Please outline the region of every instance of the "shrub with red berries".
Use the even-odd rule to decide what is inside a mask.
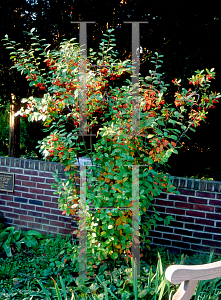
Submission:
[[[76,170],[74,164],[77,154],[83,148],[94,165],[87,168],[93,172],[87,176],[88,183],[93,187],[87,191],[87,203],[103,209],[95,210],[94,217],[97,221],[98,226],[94,226],[90,213],[88,219],[90,251],[92,255],[93,244],[99,245],[90,259],[95,262],[99,256],[104,258],[108,256],[115,259],[126,253],[130,245],[131,232],[132,180],[132,166],[144,166],[139,187],[140,191],[139,204],[140,213],[142,216],[151,205],[154,198],[160,195],[161,191],[173,193],[175,189],[166,175],[159,171],[159,167],[165,164],[173,153],[177,153],[181,138],[186,135],[188,131],[198,126],[205,119],[209,109],[215,107],[221,95],[209,91],[210,80],[215,78],[214,69],[199,71],[188,80],[192,87],[187,90],[181,87],[181,81],[176,78],[172,81],[178,89],[174,96],[174,105],[168,104],[165,100],[166,86],[162,81],[158,68],[163,56],[156,52],[152,59],[156,66],[155,70],[149,70],[151,76],[139,77],[139,104],[133,100],[133,86],[125,80],[119,88],[114,85],[125,72],[132,74],[132,61],[118,61],[114,58],[115,53],[112,47],[108,48],[113,39],[112,30],[108,30],[104,37],[103,43],[96,57],[92,49],[85,65],[87,68],[85,81],[80,80],[79,71],[83,62],[80,56],[80,48],[72,41],[65,41],[60,45],[60,49],[53,52],[46,51],[42,45],[42,55],[46,69],[44,73],[26,52],[17,51],[17,63],[14,67],[22,71],[25,75],[31,86],[44,91],[42,98],[30,97],[21,101],[28,106],[20,108],[19,115],[27,115],[30,121],[42,120],[51,133],[42,141],[40,148],[46,159],[53,161],[59,161],[64,165],[67,178],[63,181],[55,174],[57,192],[60,196],[59,201],[64,214],[75,214],[82,200],[79,196],[78,186],[76,182]],[[79,128],[82,123],[83,115],[87,117],[84,130],[89,133],[96,129],[97,142],[88,149],[84,137],[79,136]],[[146,224],[142,224],[142,230],[141,239],[145,237],[151,227],[159,217],[154,215],[146,219]],[[83,93],[86,102],[78,104]],[[127,207],[124,212],[117,207]],[[110,239],[110,236],[114,238],[114,245]],[[36,38],[37,43],[42,43]]]

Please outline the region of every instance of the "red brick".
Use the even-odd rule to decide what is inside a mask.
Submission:
[[[205,192],[201,192],[197,191],[196,194],[196,196],[204,198],[215,198],[215,193]]]
[[[43,225],[43,229],[46,230],[51,233],[52,232],[58,232],[58,227],[54,227],[47,225]]]
[[[178,202],[175,201],[175,207],[177,207],[187,209],[193,209],[193,204],[188,203]]]
[[[21,226],[27,227],[27,222],[25,221],[18,220],[14,220],[14,222],[12,223],[19,225],[23,225]]]
[[[2,207],[7,204],[6,203],[6,202],[0,199],[0,205],[4,205]]]
[[[51,189],[51,185],[50,185],[43,183],[37,183],[37,188],[48,189],[50,190]]]
[[[183,222],[171,221],[169,226],[173,227],[177,228],[175,227],[183,228],[183,224],[185,224]]]
[[[161,212],[165,213],[166,209],[166,207],[164,206],[160,206],[154,205],[155,208],[157,212]]]
[[[182,195],[177,195],[169,194],[169,199],[172,200],[177,200],[187,202],[187,197]]]
[[[62,214],[62,211],[60,210],[55,210],[51,209],[51,213],[53,214],[60,215]]]
[[[66,235],[71,234],[71,230],[69,229],[63,228],[59,228],[58,231],[59,233],[68,234]]]
[[[202,238],[207,239],[211,239],[212,241],[212,236],[213,238],[212,234],[210,234],[203,232],[194,232],[194,237]]]
[[[51,197],[43,195],[37,195],[37,199],[46,201],[51,202]]]
[[[21,181],[16,179],[15,180],[14,182],[15,186],[20,186],[21,185]]]
[[[34,215],[32,216],[42,217],[42,213],[37,212],[33,211],[28,211],[28,215]]]
[[[185,243],[178,241],[179,242],[175,241],[172,241],[172,246],[175,247],[187,249],[190,249],[190,243]]]
[[[4,215],[9,218],[15,219],[19,219],[19,215],[12,213],[6,212]]]
[[[22,197],[30,198],[35,199],[36,199],[36,194],[30,193],[22,193]]]
[[[197,252],[201,251],[202,252],[210,252],[210,248],[208,247],[203,246],[199,245],[191,245],[191,249],[198,251]]]
[[[16,189],[17,190],[21,191],[28,192],[28,188],[21,186],[17,186]]]
[[[162,239],[158,238],[153,238],[153,239],[152,243],[154,244],[163,245],[161,246],[171,245],[171,241],[169,240]]]
[[[209,205],[220,206],[221,206],[221,201],[217,200],[209,200]]]
[[[63,227],[64,227],[64,223],[60,222],[52,221],[50,221],[50,225],[54,226]]]
[[[176,240],[181,240],[181,236],[176,234],[171,234],[163,233],[163,238],[166,239],[171,240],[171,241],[173,240],[178,241]]]
[[[2,206],[0,206],[0,211],[3,211],[1,212],[6,211],[12,212],[14,210],[10,207]]]
[[[202,243],[202,245],[206,245],[214,247],[221,247],[221,242],[209,240],[203,240]]]
[[[13,194],[13,196],[16,196],[21,197],[21,192],[19,192],[15,190]]]
[[[29,216],[20,215],[20,220],[26,220],[24,221],[34,222],[34,218]]]
[[[13,201],[13,197],[11,196],[5,195],[1,195],[1,199],[9,200]]]
[[[194,223],[195,218],[184,216],[176,216],[176,220],[178,221],[185,222]]]
[[[51,183],[49,184],[53,183],[57,183],[56,182],[55,180],[51,178],[47,178],[46,181],[46,183]]]
[[[51,198],[52,202],[58,203],[58,201],[59,197],[55,197]]]
[[[20,207],[20,203],[12,202],[7,202],[7,206],[18,207],[16,208]]]
[[[217,192],[216,197],[217,199],[221,199],[221,194],[218,194]],[[221,204],[221,201],[220,202]]]
[[[48,178],[49,177],[53,177],[52,173],[48,172],[39,172],[39,177],[44,177]]]
[[[29,227],[37,229],[42,229],[42,224],[34,223],[29,223]]]
[[[221,207],[215,207],[215,211],[216,213],[220,213],[221,211]]]
[[[37,182],[41,182],[44,183],[45,182],[45,178],[39,177],[35,176],[37,177],[31,177],[31,181]]]
[[[199,225],[194,224],[190,223],[192,224],[185,223],[185,228],[191,230],[203,231],[204,227]]]
[[[43,194],[44,190],[40,189],[38,189],[30,188],[30,193]]]
[[[23,169],[20,169],[10,168],[9,171],[11,173],[19,174],[23,174]]]
[[[25,170],[24,168],[24,174],[29,175],[38,176],[38,171],[29,170]]]
[[[216,222],[216,227],[221,227],[221,222]]]
[[[22,185],[30,187],[36,187],[36,183],[35,182],[27,181],[22,181]]]
[[[206,205],[195,204],[194,207],[195,210],[200,210],[205,211],[214,212],[214,207]]]
[[[44,218],[39,218],[35,217],[35,221],[36,223],[49,224],[49,220],[48,220]]]
[[[174,202],[173,201],[169,201],[165,200],[166,201],[162,200],[156,199],[156,203],[157,205],[168,206],[173,206]]]
[[[179,191],[181,195],[188,195],[195,196],[195,191],[183,189],[178,189],[178,191]]]
[[[173,232],[173,228],[169,227],[171,226],[166,226],[158,225],[157,228],[158,231],[163,232],[172,233]]]
[[[41,212],[50,213],[50,209],[48,208],[38,206],[37,209],[38,212]]]
[[[14,208],[14,212],[18,214],[23,214],[27,215],[27,210],[25,210]]]
[[[185,215],[185,210],[178,209],[172,208],[167,208],[166,211],[167,214],[174,214],[177,215],[175,214],[181,215]]]
[[[207,220],[208,219],[221,220],[221,215],[220,214],[216,214],[208,213],[206,215]]]
[[[214,221],[206,219],[198,219],[198,217],[195,221],[195,223],[205,225],[214,226]]]
[[[45,190],[45,195],[49,195],[54,197],[55,193],[54,195],[54,190]]]
[[[53,215],[45,214],[44,213],[44,218],[52,220],[58,220],[58,217]]]
[[[182,236],[192,236],[192,231],[187,230],[185,229],[175,228],[174,232],[179,235]]]
[[[219,235],[214,234],[213,236],[213,240],[215,240],[216,242],[216,240],[220,241],[221,236]]]
[[[167,199],[167,195],[169,194],[165,193],[161,192],[163,193],[159,193],[161,194],[157,197],[160,198]]]
[[[191,216],[205,218],[205,213],[193,210],[191,211],[189,211],[187,209],[186,214]]]
[[[71,222],[71,218],[69,217],[65,217],[61,216],[60,218],[59,216],[59,221],[65,222],[63,223]],[[157,227],[158,229],[158,226]]]
[[[214,233],[221,234],[221,229],[215,227],[209,226],[211,227],[205,227],[204,231],[205,229],[205,232],[209,232]],[[215,234],[214,237],[215,239]],[[221,239],[221,236],[220,237]]]
[[[71,229],[72,227],[72,225],[67,223],[64,223],[65,227]]]
[[[188,202],[192,203],[207,204],[207,200],[206,199],[191,197],[189,197],[189,201]]]
[[[44,201],[44,205],[45,207],[58,208],[58,204],[55,203],[45,202]]]
[[[196,238],[189,237],[183,236],[182,241],[185,242],[189,243],[190,244],[200,244],[201,242],[201,240]]]
[[[9,172],[8,168],[6,167],[0,167],[0,171],[3,172]]]
[[[21,208],[29,210],[35,210],[35,207],[32,205],[25,204],[21,204]]]
[[[16,178],[20,180],[24,180],[29,181],[29,176],[21,175],[16,175]]]

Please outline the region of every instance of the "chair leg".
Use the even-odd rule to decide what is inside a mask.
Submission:
[[[174,295],[172,299],[173,300],[190,300],[197,286],[198,282],[198,280],[193,280],[189,281],[183,281],[180,285],[179,289],[177,291]]]

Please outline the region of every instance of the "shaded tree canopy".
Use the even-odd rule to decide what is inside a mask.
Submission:
[[[151,68],[148,53],[156,51],[164,55],[162,70],[165,81],[171,84],[167,95],[168,101],[172,100],[174,88],[171,82],[173,78],[187,78],[192,76],[194,70],[214,67],[216,72],[216,81],[211,83],[211,90],[219,92],[220,72],[221,68],[219,59],[221,50],[219,34],[221,25],[218,7],[203,2],[189,1],[155,1],[147,2],[143,0],[132,1],[128,0],[96,1],[88,0],[5,0],[0,3],[0,34],[1,40],[7,33],[11,40],[21,43],[21,47],[25,48],[28,42],[27,35],[23,32],[35,27],[38,34],[54,47],[58,46],[63,38],[69,39],[74,37],[78,40],[79,29],[77,24],[71,24],[71,21],[96,21],[96,24],[87,24],[87,47],[98,51],[98,45],[102,36],[102,32],[109,28],[115,28],[116,42],[119,54],[122,60],[131,56],[131,24],[124,24],[123,21],[148,21],[148,24],[140,24],[140,43],[145,52],[141,56],[141,75],[146,76]],[[219,117],[220,111],[220,103],[217,108],[208,114],[207,123],[200,126],[191,141],[185,140],[185,146],[178,152],[182,154],[174,157],[172,164],[181,166],[181,162],[186,155],[190,167],[198,157],[202,161],[208,161],[208,168],[213,165],[214,171],[221,165],[221,161],[219,157],[220,147],[217,141],[217,135],[221,126]],[[27,96],[29,86],[23,76],[9,69],[12,63],[9,59],[9,54],[1,41],[0,48],[0,76],[1,80],[0,93],[1,104],[7,103],[12,90],[21,97]],[[188,88],[188,81],[183,81],[184,87]],[[187,156],[183,151],[189,148],[185,153],[191,153]],[[209,160],[209,153],[213,154]],[[175,172],[180,171],[175,168]]]

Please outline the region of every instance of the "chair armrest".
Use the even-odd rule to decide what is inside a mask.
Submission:
[[[167,280],[174,284],[178,284],[184,281],[197,280],[209,280],[221,277],[221,261],[200,265],[194,265],[190,266],[184,265],[174,265],[170,266],[166,269],[165,276]]]

